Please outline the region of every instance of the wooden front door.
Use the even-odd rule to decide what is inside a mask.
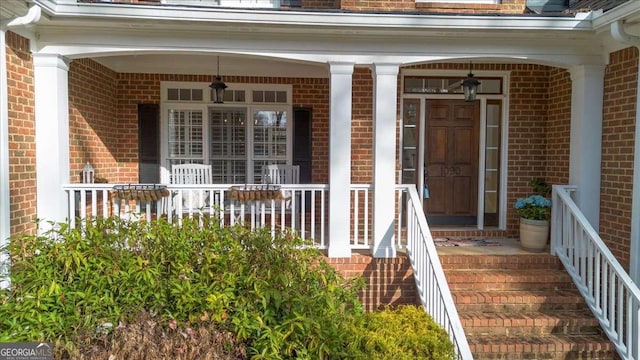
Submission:
[[[426,109],[425,143],[424,151],[425,167],[425,183],[428,188],[429,197],[424,200],[424,210],[430,225],[477,225],[478,164],[479,118],[480,101],[468,102],[461,100],[427,100]]]

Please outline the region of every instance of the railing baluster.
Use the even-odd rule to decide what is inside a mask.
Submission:
[[[562,239],[553,239],[556,245],[555,252],[585,298],[589,307],[598,319],[608,337],[615,346],[622,360],[638,360],[638,347],[640,343],[640,337],[638,330],[640,319],[640,290],[589,223],[570,196],[569,191],[576,191],[573,187],[557,185],[553,187],[554,211],[561,210],[554,219],[552,230],[555,226],[554,234],[559,234]]]
[[[363,197],[364,205],[364,243],[365,247],[369,247],[371,245],[369,239],[370,241],[369,232],[369,189],[364,189],[364,199]]]

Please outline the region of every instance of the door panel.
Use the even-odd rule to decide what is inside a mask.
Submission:
[[[424,210],[430,223],[436,225],[473,225],[477,223],[478,153],[479,129],[479,100],[471,103],[463,100],[428,100],[426,107],[425,150],[425,182],[429,189],[430,197],[424,201]]]
[[[435,125],[427,135],[428,152],[425,154],[425,158],[428,164],[442,163],[446,163],[446,145],[447,133],[448,129],[445,127],[435,127]]]

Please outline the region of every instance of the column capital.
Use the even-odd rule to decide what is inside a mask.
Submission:
[[[65,71],[69,71],[69,65],[71,60],[63,56],[58,54],[40,53],[33,53],[33,59],[34,67],[55,67]]]
[[[330,71],[331,75],[352,75],[354,70],[354,66],[355,64],[351,62],[336,62],[332,61],[328,63],[330,68]]]
[[[605,65],[576,65],[568,68],[570,75],[572,81],[576,81],[580,79],[593,78],[604,78]]]
[[[381,75],[386,75],[397,76],[399,73],[399,64],[397,63],[373,63],[373,72],[372,72],[374,76]]]

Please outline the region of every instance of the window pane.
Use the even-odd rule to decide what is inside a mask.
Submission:
[[[404,78],[404,91],[407,93],[431,93],[440,94],[453,93],[458,94],[463,92],[461,84],[465,77],[428,77],[412,76]],[[477,79],[481,82],[477,90],[477,94],[502,94],[502,78],[480,78]]]
[[[287,138],[287,127],[288,115],[286,111],[277,111],[267,110],[254,112],[253,117],[253,144],[254,152],[253,154],[256,159],[268,159],[272,161],[286,160]]]
[[[168,146],[169,150],[169,158],[181,161],[188,159],[194,160],[197,159],[202,160],[204,155],[203,150],[203,117],[201,111],[178,110],[169,110],[169,142]]]
[[[237,109],[215,109],[211,111],[210,118],[210,162],[212,166],[213,178],[213,183],[244,183],[246,179],[246,109],[239,108]]]

